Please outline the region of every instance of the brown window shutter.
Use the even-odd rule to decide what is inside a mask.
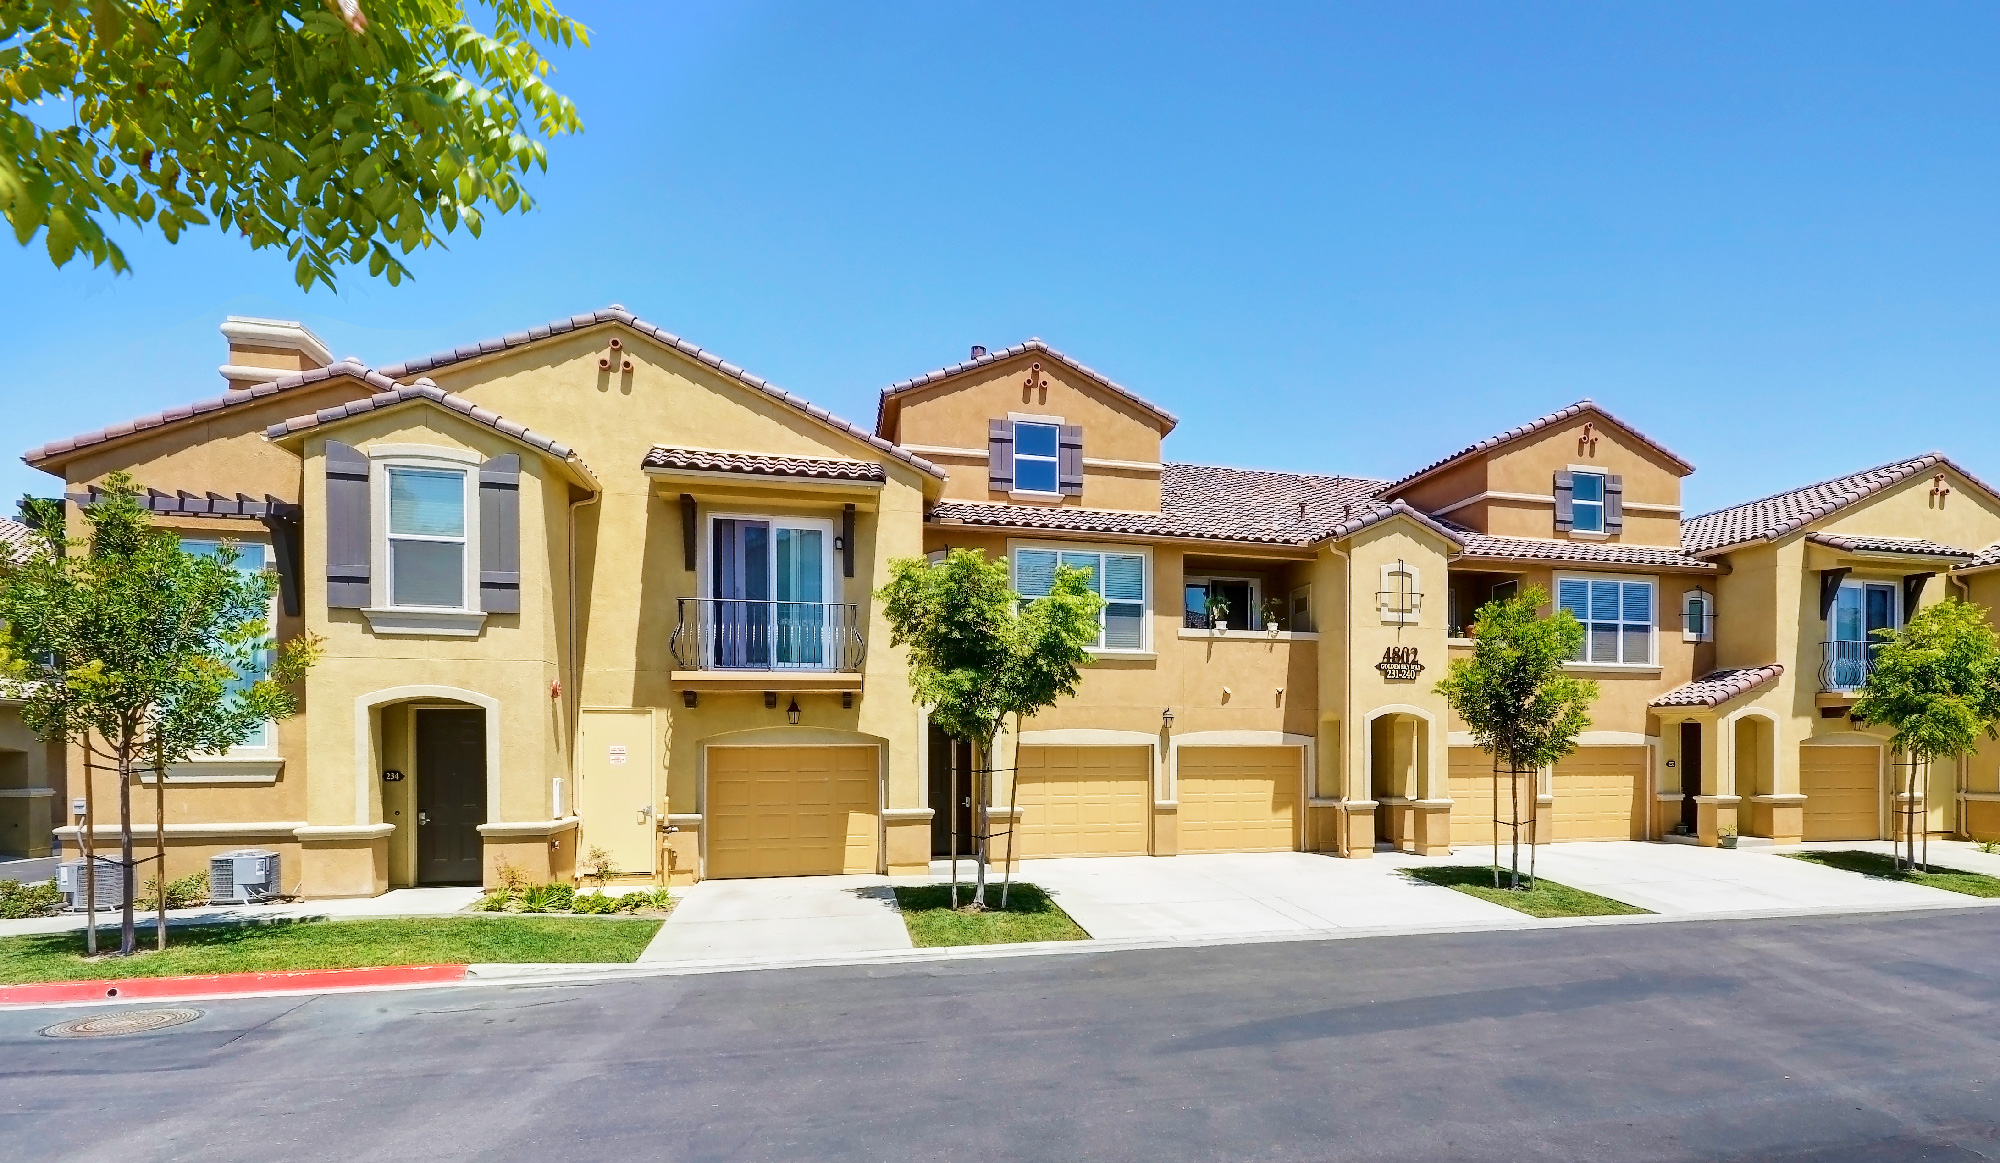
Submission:
[[[990,419],[989,424],[988,454],[989,458],[989,490],[1010,493],[1014,487],[1014,434],[1012,422],[1006,419]]]
[[[1559,471],[1554,474],[1553,490],[1555,501],[1555,530],[1560,531],[1572,530],[1574,517],[1573,496],[1573,474],[1568,471]]]
[[[516,613],[520,610],[519,498],[520,457],[516,454],[506,454],[483,462],[479,475],[480,569],[480,610],[491,613]]]
[[[360,609],[371,605],[371,577],[370,462],[366,456],[353,447],[331,439],[326,443],[324,454],[326,481],[327,604],[329,608]]]
[[[1607,533],[1621,533],[1623,522],[1622,475],[1608,474],[1604,479],[1604,528]]]
[[[1063,495],[1081,497],[1083,490],[1084,477],[1083,462],[1083,431],[1080,425],[1062,425],[1059,431],[1058,468],[1059,490]]]

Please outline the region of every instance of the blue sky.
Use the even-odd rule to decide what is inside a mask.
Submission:
[[[1938,447],[1998,482],[1996,244],[2000,9],[1966,4],[1425,4],[1094,8],[1076,5],[571,3],[594,47],[560,55],[555,83],[579,102],[588,132],[553,144],[537,210],[413,259],[417,280],[395,289],[352,271],[338,294],[297,292],[284,262],[213,234],[130,243],[133,275],[48,266],[41,251],[0,246],[0,377],[14,442],[0,466],[0,495],[57,488],[13,458],[19,449],[221,391],[219,320],[229,313],[305,319],[340,354],[382,364],[614,302],[864,424],[883,385],[961,358],[1037,335],[1181,415],[1170,459],[1392,477],[1470,441],[1590,395],[1698,465],[1685,496],[1690,513]]]

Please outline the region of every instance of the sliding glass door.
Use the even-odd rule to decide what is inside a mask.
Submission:
[[[826,665],[830,621],[825,603],[830,539],[824,525],[779,519],[714,518],[711,528],[712,665],[719,668],[769,669],[776,667],[817,668]]]

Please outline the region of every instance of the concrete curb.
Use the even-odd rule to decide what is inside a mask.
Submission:
[[[388,988],[433,986],[455,983],[466,978],[469,966],[460,964],[264,972],[70,981],[0,986],[0,1009],[35,1008],[59,1005],[110,1004],[134,1001],[190,1000],[297,993],[348,992]]]

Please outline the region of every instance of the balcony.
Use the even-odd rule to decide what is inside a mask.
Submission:
[[[1864,685],[1871,667],[1875,644],[1857,641],[1822,641],[1822,661],[1819,674],[1820,688],[1822,692],[1853,692]]]
[[[678,600],[677,625],[668,644],[679,668],[705,674],[739,674],[746,678],[776,672],[792,675],[821,674],[859,674],[865,649],[858,605],[759,600],[682,598]]]

